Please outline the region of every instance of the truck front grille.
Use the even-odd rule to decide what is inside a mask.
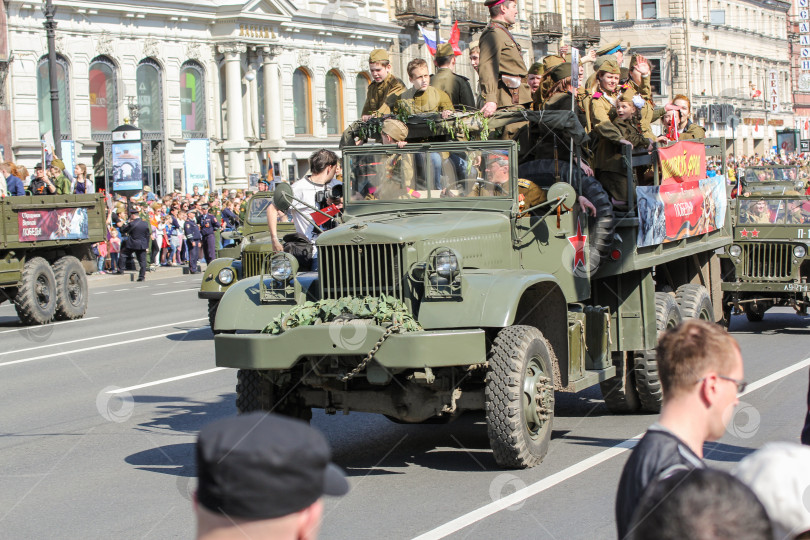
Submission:
[[[268,253],[260,252],[251,252],[243,251],[242,256],[242,263],[243,279],[246,278],[259,275],[261,272],[263,262]]]
[[[790,279],[792,274],[792,245],[781,243],[758,243],[754,244],[742,244],[742,279]]]
[[[404,300],[404,267],[403,246],[399,244],[369,244],[365,245],[336,245],[318,246],[318,261],[321,292],[321,298],[335,299],[348,296],[358,297],[388,295]]]

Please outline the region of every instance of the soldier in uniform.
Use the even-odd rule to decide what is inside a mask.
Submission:
[[[567,61],[559,55],[547,55],[541,62],[543,76],[541,78],[539,89],[532,94],[533,99],[532,106],[532,110],[543,110],[545,101],[554,83],[551,79],[550,74],[553,69]]]
[[[380,112],[384,114],[392,113],[397,114],[401,113],[414,114],[432,112],[440,112],[444,118],[449,117],[454,110],[453,104],[449,96],[444,92],[435,87],[430,86],[430,77],[427,63],[422,59],[417,58],[408,63],[407,70],[412,87],[401,94],[389,96],[384,106],[380,108]]]
[[[477,40],[470,43],[468,52],[469,52],[470,63],[477,74],[479,70],[480,52],[480,44]],[[475,107],[479,110],[483,107],[484,103],[482,95],[479,88],[475,94]]]
[[[624,49],[620,40],[607,45],[596,51],[593,55],[594,72],[588,79],[585,87],[590,88],[594,85],[596,74],[599,70],[603,62],[610,60],[614,61],[619,67],[621,69],[623,61],[623,53]]]
[[[387,157],[379,170],[379,179],[374,186],[369,185],[364,191],[365,199],[370,200],[388,200],[410,198],[414,192],[414,154],[398,154]],[[384,121],[381,131],[382,144],[396,144],[400,149],[405,147],[409,128],[402,121],[389,118]]]
[[[373,115],[384,114],[391,111],[381,112],[380,109],[385,106],[386,101],[390,96],[402,94],[406,89],[404,84],[392,74],[389,55],[385,49],[375,49],[369,55],[369,71],[373,81],[368,85],[366,101],[361,114],[363,121],[368,121]]]
[[[216,247],[215,236],[216,230],[220,230],[220,224],[218,219],[212,214],[208,212],[208,204],[202,204],[202,215],[200,218],[200,223],[202,246],[204,256],[207,264],[209,264],[216,258]]]
[[[517,16],[517,4],[515,0],[485,0],[485,4],[489,9],[491,21],[482,33],[480,39],[479,85],[485,103],[482,109],[484,116],[492,116],[497,109],[511,107],[528,107],[532,101],[531,93],[527,80],[528,71],[523,60],[521,48],[508,29],[515,23]],[[513,124],[505,130],[504,137],[509,138],[523,125]]]
[[[677,140],[688,140],[701,139],[705,138],[705,129],[699,125],[690,121],[691,109],[691,103],[688,97],[683,95],[676,95],[671,103],[675,107],[668,106],[662,120],[665,127],[669,130],[673,122],[677,122]],[[662,135],[657,139],[661,142],[666,142],[670,140],[666,135]]]
[[[190,274],[195,274],[200,273],[197,263],[199,258],[199,250],[202,238],[201,233],[196,221],[196,209],[190,209],[188,212],[188,217],[185,222],[184,226],[184,230],[187,246],[189,270]]]
[[[430,86],[434,87],[445,92],[450,98],[453,105],[456,110],[467,110],[475,108],[475,99],[470,86],[469,79],[454,72],[456,63],[455,54],[452,45],[448,43],[442,43],[437,48],[435,60],[436,72],[430,79]]]
[[[532,110],[539,110],[536,106],[540,98],[538,94],[543,79],[544,71],[543,64],[540,62],[536,62],[531,65],[528,71],[527,80],[532,96]]]
[[[60,159],[56,158],[51,162],[48,172],[53,180],[53,185],[55,186],[57,195],[66,194],[72,194],[71,182],[64,174],[65,165]]]
[[[765,199],[761,199],[752,205],[750,203],[748,210],[744,215],[744,223],[771,224],[771,212],[767,202]]]

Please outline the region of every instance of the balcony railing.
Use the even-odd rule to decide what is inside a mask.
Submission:
[[[476,29],[485,27],[488,23],[489,17],[488,8],[482,3],[467,0],[465,1],[456,1],[452,2],[452,19],[458,22],[460,28]]]
[[[398,21],[403,22],[423,22],[434,21],[437,15],[436,10],[436,4],[435,0],[395,0],[395,15]]]
[[[573,21],[572,30],[572,41],[577,43],[592,44],[597,44],[600,40],[600,26],[599,21],[591,19],[579,19]]]
[[[547,12],[532,14],[531,21],[531,32],[533,40],[540,41],[550,42],[561,38],[563,34],[562,15],[558,13]]]

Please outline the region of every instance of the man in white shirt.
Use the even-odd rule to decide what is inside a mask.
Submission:
[[[309,158],[310,174],[292,184],[293,196],[303,202],[293,201],[291,206],[294,224],[298,234],[307,238],[313,246],[312,271],[317,270],[317,251],[315,247],[315,240],[318,234],[310,220],[311,215],[315,212],[306,205],[320,209],[320,202],[328,199],[333,187],[342,183],[335,179],[338,167],[338,157],[335,153],[325,149],[321,149],[314,152]],[[279,213],[275,206],[269,204],[266,212],[273,245],[275,251],[283,251],[283,246],[278,238],[277,229]]]

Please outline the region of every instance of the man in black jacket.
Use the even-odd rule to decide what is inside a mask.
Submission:
[[[119,257],[119,269],[117,273],[123,274],[123,268],[126,268],[129,258],[134,255],[137,258],[139,266],[139,276],[137,281],[144,281],[147,266],[146,259],[146,253],[150,240],[150,228],[148,224],[140,218],[139,211],[133,208],[130,212],[130,218],[127,223],[119,222],[118,225],[123,235],[128,237],[121,249]]]

